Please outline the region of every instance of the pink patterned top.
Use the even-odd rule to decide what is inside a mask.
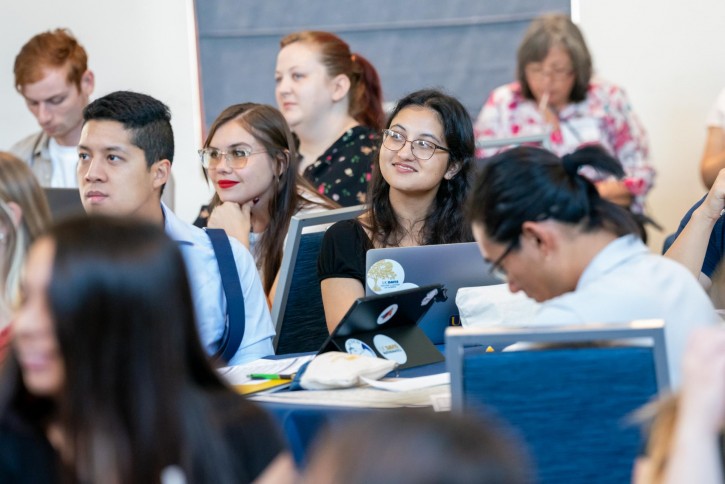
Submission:
[[[640,212],[644,211],[644,197],[653,185],[655,171],[648,160],[649,152],[647,137],[623,90],[616,86],[600,79],[593,78],[590,82],[586,100],[568,105],[558,113],[560,128],[554,131],[545,123],[536,103],[523,97],[520,85],[516,82],[499,87],[492,92],[478,117],[476,124],[476,139],[479,144],[482,140],[541,134],[550,131],[549,136],[544,139],[543,146],[559,156],[573,152],[582,145],[596,143],[602,146],[622,163],[626,176],[625,183],[634,197],[632,211]],[[478,148],[476,154],[480,158],[491,156],[510,147]],[[583,174],[594,181],[603,180],[603,176],[592,169],[584,170]]]

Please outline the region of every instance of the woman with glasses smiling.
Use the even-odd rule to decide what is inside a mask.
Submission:
[[[710,301],[694,277],[684,266],[650,252],[638,236],[638,226],[628,211],[602,198],[592,182],[579,173],[584,165],[619,178],[623,173],[619,163],[599,147],[590,146],[560,158],[546,150],[530,147],[513,148],[491,158],[473,187],[467,210],[473,233],[484,258],[490,261],[497,275],[507,281],[511,292],[521,292],[543,304],[532,323],[544,325],[599,323],[622,323],[640,319],[663,319],[671,379],[677,385],[681,357],[688,335],[695,327],[716,323],[719,319]]]
[[[231,105],[222,112],[212,124],[203,148],[199,152],[204,172],[212,182],[216,192],[210,204],[211,213],[207,223],[207,227],[224,229],[228,235],[237,239],[248,248],[255,258],[268,302],[272,303],[282,257],[283,244],[293,215],[335,208],[335,204],[323,196],[317,194],[312,186],[298,174],[296,150],[292,135],[282,114],[271,106],[252,103]]]
[[[474,156],[474,141],[472,123],[468,113],[458,100],[435,90],[421,90],[408,95],[399,101],[384,131],[378,158],[374,164],[368,197],[369,209],[357,219],[338,222],[328,230],[322,244],[318,267],[323,302],[328,329],[333,330],[356,298],[364,296],[365,254],[371,248],[457,243],[473,240],[470,231],[463,219],[462,208],[467,192],[469,168]]]
[[[500,152],[503,148],[485,148],[486,142],[494,139],[536,135],[545,135],[543,146],[560,156],[569,153],[586,144],[599,144],[622,163],[626,176],[621,180],[605,177],[588,168],[584,172],[596,185],[603,197],[639,213],[643,213],[645,197],[652,185],[655,173],[649,161],[649,150],[646,135],[627,98],[620,88],[592,75],[592,60],[581,31],[567,16],[559,14],[541,16],[531,23],[517,52],[517,81],[495,89],[488,98],[476,122],[477,156],[483,158]]]

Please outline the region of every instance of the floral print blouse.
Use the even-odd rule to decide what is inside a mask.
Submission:
[[[580,146],[595,143],[602,146],[620,161],[625,172],[624,182],[634,197],[632,210],[639,213],[644,211],[644,197],[653,185],[655,171],[649,161],[649,149],[646,134],[622,89],[601,79],[593,78],[590,82],[586,99],[578,103],[568,105],[559,112],[559,129],[553,130],[546,125],[536,103],[523,97],[520,85],[516,82],[499,87],[491,93],[476,121],[476,142],[488,139],[503,138],[541,134],[550,129],[549,136],[544,139],[543,147],[560,156],[573,152]],[[511,146],[491,148],[478,148],[476,154],[480,158],[491,156]],[[584,169],[583,174],[594,181],[605,178],[592,169]]]
[[[368,183],[371,177],[372,165],[380,144],[380,134],[374,129],[358,125],[347,131],[311,165],[307,167],[303,174],[317,189],[319,193],[326,196],[344,207],[365,203]]]

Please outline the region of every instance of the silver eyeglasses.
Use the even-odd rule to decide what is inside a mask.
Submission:
[[[383,146],[392,151],[398,151],[402,149],[408,141],[411,143],[411,150],[413,155],[420,160],[428,160],[433,156],[436,150],[449,151],[448,149],[430,141],[422,139],[409,140],[401,133],[390,129],[386,129],[382,131],[383,137]]]
[[[552,80],[557,81],[561,81],[569,78],[574,72],[572,68],[558,67],[547,70],[537,63],[535,64],[530,64],[524,67],[525,74],[531,77],[542,79],[546,77],[551,77]]]
[[[239,169],[243,168],[247,165],[249,157],[256,154],[267,153],[267,151],[251,151],[251,149],[239,148],[234,148],[227,151],[224,151],[213,148],[206,148],[198,150],[202,166],[206,169],[216,169],[223,157],[225,159],[228,167],[232,169]]]

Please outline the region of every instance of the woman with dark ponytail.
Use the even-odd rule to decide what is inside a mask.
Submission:
[[[705,293],[690,273],[682,266],[650,252],[640,239],[638,225],[626,210],[602,198],[593,183],[578,173],[586,165],[601,172],[621,177],[622,169],[618,162],[599,148],[590,145],[562,158],[544,150],[527,147],[513,149],[492,157],[474,185],[467,209],[474,236],[485,259],[492,263],[491,271],[507,281],[512,292],[523,291],[531,298],[544,303],[534,321],[539,324],[621,323],[637,319],[664,319],[666,326],[666,337],[671,379],[677,384],[682,351],[689,332],[697,326],[716,323],[719,319]]]

